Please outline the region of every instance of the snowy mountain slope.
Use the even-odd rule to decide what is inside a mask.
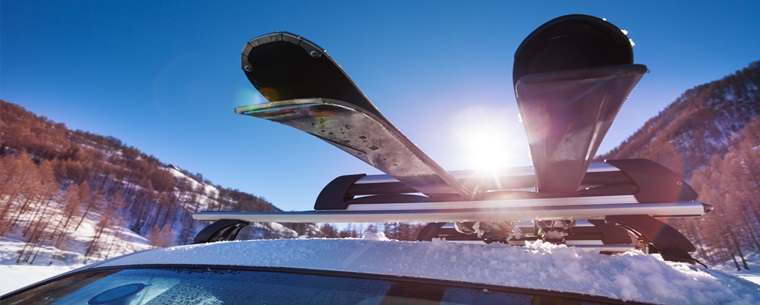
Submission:
[[[706,165],[713,156],[722,154],[728,151],[736,136],[747,124],[757,119],[760,112],[760,60],[722,79],[697,86],[684,92],[679,98],[654,117],[647,121],[645,125],[616,148],[599,158],[604,159],[612,159],[641,157],[656,160],[689,177],[694,171]]]
[[[233,210],[274,211],[279,210],[263,198],[214,184],[199,174],[193,174],[176,166],[164,163],[114,138],[66,128],[66,126],[36,115],[16,105],[0,100],[0,243],[0,263],[67,264],[97,260],[155,246],[164,246],[188,243],[205,224],[191,220],[191,213],[200,210]],[[260,224],[250,236],[265,238],[294,237],[299,233],[278,224]]]
[[[699,199],[713,206],[715,210],[700,218],[671,220],[667,221],[675,226],[697,246],[697,257],[709,264],[719,264],[733,257],[739,261],[746,251],[760,251],[760,166],[760,102],[760,60],[722,79],[694,87],[686,92],[615,149],[599,158],[605,159],[628,158],[648,158],[667,166],[684,177],[699,194]]]
[[[0,241],[0,265],[5,265],[21,263],[33,263],[39,265],[61,265],[82,264],[137,251],[149,249],[153,247],[148,239],[135,233],[127,228],[116,224],[107,226],[97,238],[98,223],[103,216],[93,212],[85,219],[77,230],[68,234],[59,243],[54,240],[49,242],[31,243],[24,240],[23,230],[16,230],[6,234]],[[55,213],[52,208],[46,216],[53,222],[63,222],[63,213]],[[20,224],[25,224],[30,219],[24,219]]]

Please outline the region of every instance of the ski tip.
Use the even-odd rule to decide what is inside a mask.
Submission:
[[[270,100],[277,100],[281,99],[276,89],[258,86],[253,73],[256,66],[253,59],[257,53],[269,54],[269,56],[282,56],[285,50],[296,51],[300,48],[307,54],[306,58],[316,59],[320,59],[327,56],[326,51],[316,44],[301,36],[288,32],[274,32],[254,37],[248,41],[243,48],[241,56],[241,67],[243,71],[249,79],[266,98]]]
[[[301,47],[313,57],[319,57],[325,54],[327,51],[315,43],[301,36],[290,32],[281,31],[279,32],[274,32],[257,36],[249,40],[244,47],[242,54],[244,58],[248,56],[253,49],[268,44],[279,42],[284,42],[293,44]]]
[[[254,104],[239,106],[234,109],[235,114],[247,115],[260,118],[269,119],[274,115],[281,114],[290,113],[292,114],[298,112],[298,106],[304,103],[299,100],[288,100],[286,101],[282,101],[259,104]]]
[[[234,111],[235,114],[246,114],[258,108],[257,105],[258,104],[250,104],[248,105],[236,106],[233,111]]]
[[[633,52],[629,39],[621,29],[606,20],[593,16],[578,14],[559,16],[538,27],[525,38],[515,53],[513,73],[513,83],[517,83],[519,79],[526,75],[537,73],[567,70],[595,68],[606,66],[625,65],[633,63]]]

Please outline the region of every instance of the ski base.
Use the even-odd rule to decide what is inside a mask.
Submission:
[[[395,178],[418,191],[427,194],[457,194],[467,197],[472,193],[446,172],[425,154],[384,118],[344,101],[321,98],[312,98],[281,101],[238,107],[235,112],[284,124],[308,133],[329,143]]]

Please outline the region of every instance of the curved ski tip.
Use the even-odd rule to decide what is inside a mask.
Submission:
[[[235,114],[245,114],[256,109],[256,105],[254,104],[248,104],[250,105],[246,105],[236,106],[233,110]]]
[[[300,46],[309,52],[316,52],[320,55],[327,51],[315,43],[299,35],[285,31],[277,31],[279,32],[274,32],[257,36],[249,40],[246,44],[243,50],[243,56],[247,56],[252,49],[267,44],[277,42],[286,42]]]
[[[539,26],[526,37],[518,47],[514,55],[513,78],[513,84],[523,76],[535,73],[592,68],[606,66],[633,64],[633,52],[629,39],[619,27],[603,19],[589,15],[577,14],[571,14],[555,18]]]

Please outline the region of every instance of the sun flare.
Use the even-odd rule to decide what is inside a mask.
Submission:
[[[466,110],[456,117],[453,131],[461,162],[466,167],[480,171],[492,173],[509,166],[515,166],[521,160],[516,152],[516,144],[523,140],[515,134],[521,131],[518,126],[510,123],[509,118],[515,116],[509,111],[480,108]]]

